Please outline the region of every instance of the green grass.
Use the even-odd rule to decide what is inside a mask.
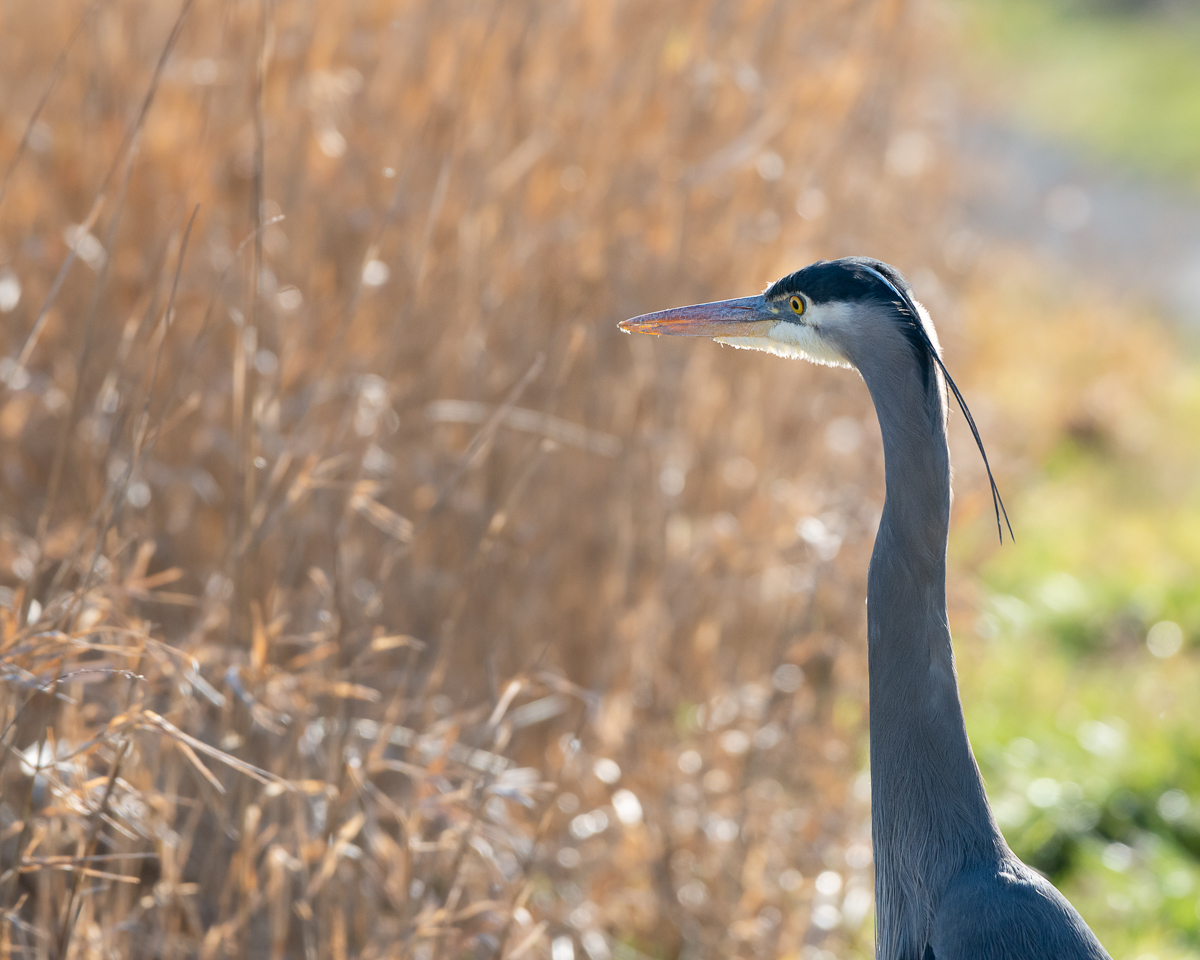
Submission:
[[[1063,0],[955,0],[964,15],[963,39],[972,55],[981,55],[1001,97],[1020,119],[1039,132],[1082,147],[1108,161],[1151,176],[1163,176],[1200,188],[1200,11],[1134,15],[1113,4],[1067,2]]]
[[[1022,858],[1051,877],[1087,919],[1115,958],[1152,952],[1162,959],[1200,956],[1197,910],[1200,882],[1200,710],[1195,692],[1200,686],[1200,663],[1185,653],[1163,662],[1138,649],[1121,656],[1085,659],[1039,639],[1001,613],[1002,630],[982,646],[969,647],[961,659],[961,678],[968,725],[1000,824],[1011,845]],[[1011,609],[1013,598],[999,598],[991,606]]]
[[[1200,632],[1200,502],[1200,489],[1166,491],[1164,480],[1179,477],[1186,468],[1147,461],[1138,473],[1128,464],[1106,459],[1067,440],[1051,454],[1051,460],[1020,500],[1021,536],[1012,549],[996,552],[983,573],[992,590],[1024,598],[1028,605],[1026,614],[1032,626],[1082,652],[1140,644],[1150,626],[1163,619],[1177,622],[1192,638]],[[1179,442],[1194,441],[1194,432],[1181,422]]]

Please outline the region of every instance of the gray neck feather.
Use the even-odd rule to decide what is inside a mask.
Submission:
[[[1007,850],[989,809],[982,780],[967,738],[958,689],[945,600],[946,549],[950,506],[950,471],[942,380],[935,369],[925,385],[910,345],[899,335],[872,337],[873,347],[864,363],[856,363],[871,393],[881,427],[885,453],[886,497],[867,580],[873,845],[876,875],[876,955],[883,960],[921,960],[937,903],[948,882],[967,864],[1000,859]]]

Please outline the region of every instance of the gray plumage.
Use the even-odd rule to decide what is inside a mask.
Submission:
[[[880,423],[885,455],[886,497],[868,573],[868,636],[872,810],[876,908],[876,955],[879,960],[1109,960],[1108,955],[1073,907],[1048,881],[1022,863],[1009,849],[993,817],[967,735],[959,696],[945,600],[946,555],[951,495],[946,425],[948,384],[962,400],[944,372],[933,326],[896,269],[877,261],[855,258],[815,264],[772,284],[761,296],[665,311],[623,322],[626,331],[711,337],[728,344],[858,369],[870,393]]]

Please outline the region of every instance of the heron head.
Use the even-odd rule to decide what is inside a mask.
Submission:
[[[651,334],[706,337],[738,348],[759,350],[781,356],[802,358],[820,364],[858,368],[880,353],[881,340],[904,338],[912,346],[923,371],[928,369],[932,352],[938,351],[936,336],[922,308],[911,297],[908,284],[895,268],[870,258],[847,258],[817,262],[772,283],[758,296],[688,306],[640,316],[620,323],[621,330]]]
[[[758,350],[782,356],[803,358],[816,363],[857,368],[870,385],[873,379],[886,384],[896,372],[896,359],[909,349],[926,390],[936,389],[944,418],[944,382],[957,400],[982,455],[991,486],[998,528],[1004,510],[976,424],[961,394],[942,361],[936,334],[924,308],[912,298],[909,285],[894,267],[874,259],[853,257],[817,262],[772,283],[758,296],[680,307],[621,321],[622,331],[664,335],[707,337],[738,348]]]

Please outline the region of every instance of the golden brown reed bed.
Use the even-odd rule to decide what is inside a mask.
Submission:
[[[674,303],[742,294],[820,255],[869,252],[919,267],[919,237],[940,217],[938,175],[884,169],[887,142],[918,122],[928,50],[918,14],[896,0],[824,3],[582,0],[506,2],[46,2],[1,12],[4,194],[0,200],[1,372],[0,552],[3,757],[0,778],[0,954],[45,957],[591,957],[851,956],[869,952],[869,835],[858,767],[866,679],[862,639],[865,556],[883,491],[865,393],[853,377],[697,345],[620,337],[617,319]]]

